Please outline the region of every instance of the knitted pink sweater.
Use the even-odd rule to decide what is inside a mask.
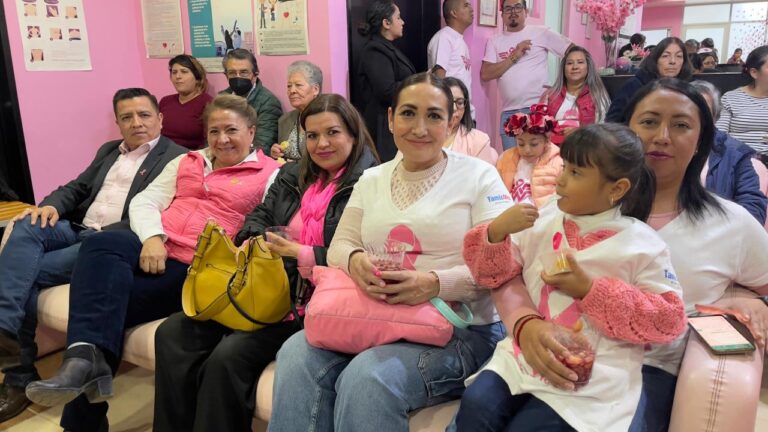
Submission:
[[[602,334],[636,344],[655,343],[667,343],[676,339],[684,329],[686,323],[683,300],[671,292],[660,294],[645,292],[639,288],[615,278],[595,278],[588,294],[578,302],[581,309]],[[477,284],[484,287],[494,289],[506,284],[522,272],[522,266],[516,258],[519,254],[516,247],[509,240],[494,244],[488,242],[488,223],[473,227],[465,236],[463,253],[465,261]],[[565,230],[569,245],[578,250],[582,250],[613,236],[615,231],[601,230],[580,237],[575,223],[566,220]]]

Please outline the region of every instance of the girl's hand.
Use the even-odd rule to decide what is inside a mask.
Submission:
[[[566,273],[562,273],[550,276],[543,272],[541,274],[541,279],[547,284],[556,288],[575,299],[581,299],[587,295],[591,289],[593,281],[581,268],[572,254],[566,252],[566,258],[572,271]]]
[[[375,287],[371,289],[371,292],[383,297],[389,304],[396,304],[417,305],[428,301],[439,294],[439,278],[433,273],[408,270],[402,270],[400,271],[385,271],[380,273],[382,278],[388,283],[383,287]]]
[[[267,242],[266,244],[270,251],[274,252],[283,257],[288,257],[297,258],[301,247],[300,244],[286,239],[270,232],[265,233]]]
[[[524,230],[533,226],[535,221],[539,216],[538,209],[533,205],[522,203],[509,208],[491,222],[488,228],[488,240],[492,243],[498,243],[504,240],[509,234],[513,234]]]
[[[371,262],[367,255],[364,251],[357,251],[350,256],[348,265],[349,275],[358,286],[370,297],[377,300],[385,300],[386,296],[374,291],[384,287],[386,284],[380,277],[381,273]]]
[[[550,322],[538,319],[534,319],[526,323],[521,332],[517,342],[527,363],[537,372],[552,385],[558,388],[571,391],[575,390],[574,382],[578,380],[578,375],[557,359],[564,358],[568,355],[568,350],[557,341],[558,330],[556,325]]]
[[[766,344],[768,337],[768,307],[761,299],[747,298],[728,298],[717,301],[714,305],[723,308],[732,309],[738,313],[733,316],[746,326],[754,337],[759,348],[768,351]]]

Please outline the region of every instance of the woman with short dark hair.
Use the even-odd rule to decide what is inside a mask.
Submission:
[[[744,66],[744,74],[749,80],[749,84],[725,93],[722,98],[722,110],[720,118],[717,122],[718,128],[728,133],[737,139],[745,143],[757,151],[759,158],[768,165],[768,45],[764,45],[751,51]]]

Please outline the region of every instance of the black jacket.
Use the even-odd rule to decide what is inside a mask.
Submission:
[[[93,161],[77,178],[58,188],[40,202],[39,206],[52,206],[56,208],[61,219],[65,219],[80,225],[86,213],[102,186],[108,172],[120,154],[119,147],[123,140],[114,140],[106,143],[99,148]],[[134,196],[146,188],[160,173],[168,162],[180,155],[187,153],[187,149],[176,144],[168,138],[161,136],[158,142],[142,163],[132,183],[123,209],[121,221],[103,228],[108,229],[121,228],[130,229],[128,215],[129,203]]]
[[[412,63],[392,42],[376,34],[367,42],[362,51],[360,64],[357,68],[361,100],[366,102],[362,112],[366,125],[375,143],[378,154],[383,162],[393,159],[397,152],[392,134],[388,126],[387,111],[392,101],[395,92],[401,81],[417,72]]]
[[[644,86],[657,78],[641,68],[633,77],[628,80],[612,100],[610,107],[606,115],[605,122],[622,123],[626,121],[624,112],[629,102],[635,94],[639,90]]]
[[[299,163],[287,163],[281,169],[269,190],[263,202],[247,215],[243,227],[238,233],[235,239],[236,244],[240,245],[246,239],[253,236],[261,235],[268,226],[287,226],[300,207],[302,193],[299,189]],[[325,217],[324,236],[324,245],[313,247],[316,265],[327,265],[327,251],[345,207],[351,195],[353,187],[365,169],[375,166],[377,162],[371,153],[366,149],[365,153],[354,169],[353,174],[346,182],[338,187],[330,202]],[[291,282],[291,286],[295,286],[297,275],[297,261],[293,259],[284,259],[284,266]]]

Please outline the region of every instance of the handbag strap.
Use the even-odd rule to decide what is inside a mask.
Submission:
[[[209,320],[225,309],[229,303],[228,297],[222,294],[201,311],[197,311],[196,307],[195,290],[191,287],[182,290],[182,308],[185,314],[194,319],[202,321]],[[203,231],[198,237],[198,241],[195,250],[193,260],[187,271],[188,275],[194,277],[199,269],[203,256],[209,245],[214,235],[221,235],[218,225],[214,222],[209,220],[206,225]]]
[[[233,282],[238,272],[235,272],[230,279],[227,288],[227,298],[229,303],[245,318],[249,321],[255,324],[264,326],[268,326],[277,324],[283,321],[284,317],[282,317],[278,320],[273,322],[266,322],[255,319],[242,308],[237,301],[232,292],[233,290]]]
[[[466,317],[466,319],[458,315],[445,301],[438,297],[433,297],[430,301],[445,318],[453,325],[458,328],[467,328],[471,323],[473,319],[473,315],[470,309],[465,303],[461,303],[462,312]]]
[[[233,293],[234,287],[242,288],[242,286],[246,280],[247,264],[250,260],[255,249],[255,247],[259,247],[262,252],[267,252],[259,241],[259,239],[252,239],[248,249],[248,252],[244,262],[240,263],[240,255],[238,258],[238,264],[242,264],[232,275],[228,283],[226,292],[228,301],[244,318],[253,323],[258,325],[267,326],[277,324],[283,321],[284,317],[274,322],[266,322],[255,319],[240,306]]]

